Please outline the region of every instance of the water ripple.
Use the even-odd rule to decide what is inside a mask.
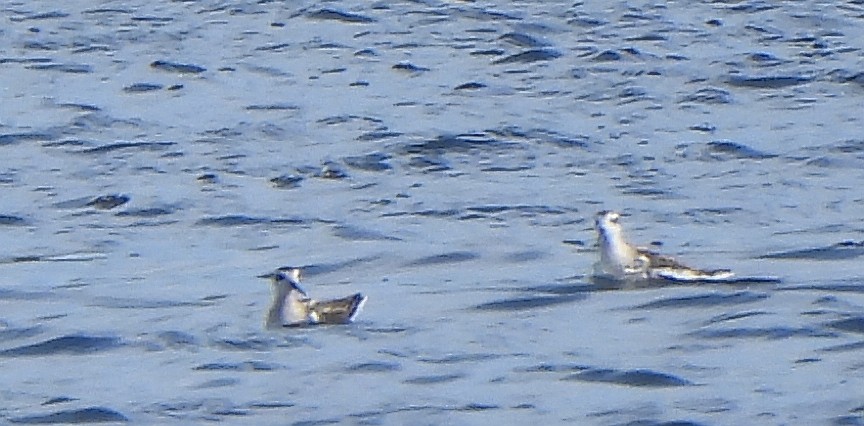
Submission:
[[[81,335],[71,335],[55,338],[35,344],[17,347],[0,351],[0,356],[11,357],[34,356],[69,355],[86,355],[118,348],[125,345],[120,338],[112,337],[104,337]]]

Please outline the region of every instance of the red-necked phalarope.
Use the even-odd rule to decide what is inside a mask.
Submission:
[[[365,303],[368,298],[359,293],[343,298],[322,301],[311,299],[300,286],[301,274],[301,269],[297,267],[282,267],[271,273],[258,276],[271,279],[273,291],[273,299],[266,318],[265,327],[269,329],[291,326],[322,324],[343,324],[352,322]]]
[[[611,277],[617,279],[665,279],[687,281],[712,280],[723,280],[735,275],[728,269],[709,270],[702,270],[689,267],[682,264],[671,258],[663,256],[643,248],[635,247],[626,241],[622,228],[618,221],[621,215],[612,211],[603,211],[598,213],[595,224],[598,235],[598,243],[600,251],[600,262],[594,265],[595,275]]]

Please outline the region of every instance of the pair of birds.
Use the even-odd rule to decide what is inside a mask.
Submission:
[[[621,214],[613,211],[602,211],[596,215],[595,228],[598,234],[598,243],[600,254],[600,261],[594,265],[594,276],[626,281],[654,279],[680,281],[700,281],[723,280],[732,277],[733,273],[728,269],[705,270],[693,268],[682,264],[675,260],[633,245],[627,241],[620,223]],[[341,324],[353,322],[368,298],[359,293],[344,298],[322,301],[310,298],[300,285],[301,269],[297,267],[282,267],[272,273],[258,276],[271,279],[273,290],[273,301],[266,317],[266,328],[272,328],[320,324]]]

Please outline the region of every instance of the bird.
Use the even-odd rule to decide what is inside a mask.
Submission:
[[[265,328],[272,329],[309,325],[326,324],[344,324],[351,323],[360,312],[368,298],[359,292],[347,297],[328,300],[317,300],[310,298],[300,285],[301,275],[301,267],[286,266],[277,269],[270,273],[261,275],[257,277],[270,279],[273,293],[273,298],[265,319]]]
[[[609,277],[619,280],[634,280],[661,279],[679,281],[692,281],[723,280],[731,278],[734,274],[731,270],[725,269],[705,270],[689,267],[672,258],[660,255],[647,249],[634,246],[626,240],[623,229],[619,221],[621,214],[614,211],[601,211],[596,215],[595,226],[598,236],[598,244],[600,252],[600,260],[594,267],[596,276]]]

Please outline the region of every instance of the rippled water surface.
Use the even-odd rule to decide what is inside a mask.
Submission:
[[[21,423],[139,422],[160,424],[211,421],[252,424],[646,424],[864,424],[864,193],[860,188],[864,173],[864,6],[859,2],[502,2],[454,1],[374,2],[14,2],[2,5],[0,36],[0,324],[0,420]],[[711,284],[617,286],[588,279],[596,255],[593,215],[603,209],[622,210],[631,239],[703,268],[730,267],[744,277],[780,277]],[[322,299],[362,291],[370,298],[356,324],[269,332],[262,328],[270,287],[257,276],[281,265],[305,265],[307,290]]]

